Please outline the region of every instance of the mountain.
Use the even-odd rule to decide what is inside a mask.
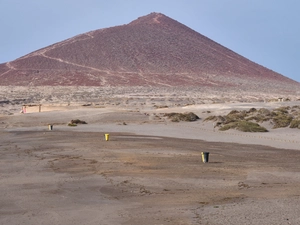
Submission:
[[[255,63],[223,46],[198,33],[184,25],[160,13],[152,13],[135,20],[128,24],[88,32],[38,50],[15,60],[0,65],[0,86],[10,85],[25,86],[101,86],[106,87],[113,86],[120,87],[127,86],[176,87],[210,87],[215,88],[222,87],[258,90],[280,89],[288,91],[299,89],[299,83],[273,71]]]

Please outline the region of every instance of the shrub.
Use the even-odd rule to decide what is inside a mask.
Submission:
[[[244,120],[247,115],[247,111],[244,110],[242,111],[233,110],[230,112],[224,117],[225,119],[224,123],[226,124],[239,121],[242,120]]]
[[[244,132],[267,132],[269,131],[265,128],[256,123],[251,122],[243,120],[240,121],[236,122],[234,122],[230,123],[220,128],[221,131],[229,130],[230,129],[235,129]]]
[[[69,125],[67,126],[77,126],[77,124],[88,124],[84,121],[82,121],[78,119],[74,119],[76,120],[71,120],[71,122],[67,124]]]
[[[272,111],[278,114],[279,113],[284,114],[288,114],[288,110],[292,109],[288,106],[286,107],[281,107],[273,110],[275,111]]]
[[[258,114],[268,116],[272,115],[271,114],[270,110],[263,108],[262,108],[258,110]]]
[[[239,130],[245,132],[267,132],[269,131],[265,128],[256,123],[255,123],[248,121],[240,121],[238,124],[237,130]]]
[[[237,125],[238,122],[232,122],[223,126],[219,129],[221,131],[225,131],[230,129],[234,129],[238,126]]]
[[[277,115],[273,117],[273,121],[274,125],[273,128],[275,129],[277,128],[281,128],[289,126],[291,122],[293,119],[293,117],[287,114],[277,114]]]
[[[292,120],[290,124],[290,128],[296,128],[300,129],[300,119],[295,119],[293,120]]]
[[[252,113],[257,112],[257,109],[256,108],[252,108],[248,110],[247,113]]]
[[[236,122],[240,120],[242,120],[246,117],[244,115],[240,113],[241,114],[233,114],[229,113],[226,117],[225,115],[225,119],[224,123],[227,124],[232,122]]]
[[[237,110],[232,110],[232,111],[228,113],[228,115],[237,114],[241,113]]]
[[[294,117],[300,116],[300,111],[295,110],[291,110],[291,115],[296,116]]]
[[[253,120],[259,123],[263,122],[268,121],[272,118],[271,117],[259,114],[255,115],[257,116],[253,116],[246,119],[247,121],[251,121]]]
[[[186,121],[190,122],[195,121],[200,118],[195,114],[191,112],[187,112],[189,113],[166,113],[165,116],[166,116],[173,122]]]
[[[74,119],[76,120],[71,120],[71,122],[69,123],[74,124],[88,124],[84,121],[82,121],[78,119]]]
[[[222,116],[211,116],[207,117],[204,121],[215,121],[222,122],[222,124],[225,120],[226,119]]]

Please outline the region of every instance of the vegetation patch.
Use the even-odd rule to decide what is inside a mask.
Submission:
[[[224,117],[225,119],[224,123],[227,124],[234,122],[241,121],[239,120],[244,120],[246,115],[245,111],[241,111],[241,112],[235,110],[233,111],[232,111],[227,115]]]
[[[77,124],[68,123],[68,126],[77,126]]]
[[[288,127],[293,119],[294,118],[290,115],[285,113],[278,113],[280,114],[276,114],[272,119],[272,120],[274,124],[273,128],[275,129],[276,128],[281,128]]]
[[[221,122],[223,123],[226,119],[222,116],[211,116],[207,117],[204,121],[208,121]]]
[[[292,108],[288,106],[286,107],[280,107],[276,109],[273,110],[274,114],[275,113],[279,112],[278,113],[286,114],[290,111],[287,111],[291,109]]]
[[[154,105],[153,107],[158,109],[163,108],[168,108],[168,106],[166,105]]]
[[[197,115],[191,112],[186,112],[188,113],[167,113],[163,115],[167,117],[173,122],[178,122],[183,121],[192,122],[197,120],[200,118]]]
[[[290,128],[296,128],[300,129],[300,119],[295,119],[293,120],[292,120],[290,124]]]
[[[76,120],[70,120],[72,121],[68,123],[68,126],[77,126],[79,124],[88,124],[86,122],[78,119],[74,119]]]
[[[86,122],[78,119],[74,119],[76,120],[71,120],[71,123],[74,124],[88,124]]]
[[[286,107],[282,107],[271,110],[264,108],[258,109],[252,108],[247,111],[243,110],[241,111],[233,110],[224,116],[211,116],[207,117],[204,121],[211,121],[216,122],[215,125],[216,127],[220,127],[220,130],[225,131],[223,130],[234,129],[239,130],[245,132],[265,132],[268,130],[260,125],[264,123],[268,122],[273,129],[280,128],[288,127],[293,128],[300,128],[300,106],[288,106]]]
[[[295,105],[297,106],[292,106],[292,109],[300,109],[300,105]]]
[[[247,113],[252,113],[257,112],[257,109],[256,108],[252,108],[248,110]]]
[[[221,131],[229,130],[230,129],[235,129],[244,132],[267,132],[269,131],[265,128],[256,123],[251,122],[243,120],[237,122],[233,122],[225,125],[220,128]]]
[[[269,116],[260,115],[262,114],[257,114],[257,115],[246,118],[247,121],[254,121],[260,123],[264,122],[269,121],[273,118]]]
[[[257,111],[258,113],[258,114],[266,116],[270,116],[271,115],[271,111],[267,109],[263,108],[262,108]]]

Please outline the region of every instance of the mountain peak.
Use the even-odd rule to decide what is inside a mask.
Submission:
[[[161,20],[164,19],[172,19],[168,17],[161,13],[153,12],[149,14],[138,18],[130,23],[131,24],[133,25],[138,24],[157,24],[161,23]]]

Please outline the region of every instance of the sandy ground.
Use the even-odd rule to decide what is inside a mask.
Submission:
[[[164,112],[179,112],[192,111],[202,118],[206,118],[208,109],[213,114],[222,114],[234,109],[247,109],[254,107],[272,108],[292,103],[233,103],[229,104],[208,104],[156,109],[144,107],[135,108],[99,107],[51,107],[40,113],[13,114],[0,116],[0,224],[91,224],[112,225],[116,224],[133,225],[147,224],[151,225],[208,224],[299,224],[300,176],[299,162],[300,158],[299,129],[278,129],[265,133],[243,133],[235,131],[221,132],[213,129],[212,123],[206,123],[202,121],[173,123],[160,116]],[[85,120],[88,124],[70,128],[67,124],[72,119]],[[210,152],[209,163],[202,163],[201,158],[201,151]],[[110,141],[104,141],[104,133],[110,133]],[[53,124],[53,131],[48,130],[48,124]]]

